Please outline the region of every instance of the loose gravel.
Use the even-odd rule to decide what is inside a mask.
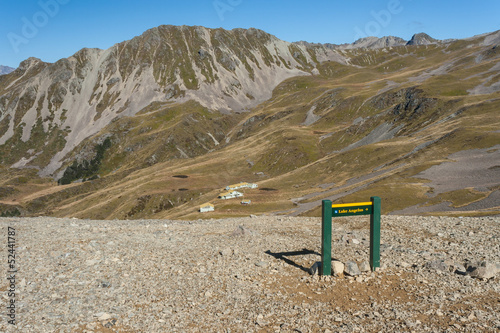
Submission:
[[[334,218],[333,223],[333,258],[343,263],[354,262],[365,272],[327,276],[311,275],[311,268],[320,260],[321,240],[321,218],[277,217],[262,216],[236,219],[184,221],[159,220],[103,221],[47,218],[0,218],[3,242],[0,266],[3,276],[12,277],[11,269],[17,270],[14,281],[3,278],[0,284],[1,297],[0,332],[358,332],[391,331],[408,332],[498,332],[500,328],[500,217],[461,218],[404,216],[382,216],[381,270],[366,272],[366,262],[369,258],[369,222],[367,217]],[[9,324],[8,306],[13,299],[15,306],[15,325]],[[14,230],[15,246],[8,248],[8,230]],[[9,249],[16,257],[12,268],[8,264]]]

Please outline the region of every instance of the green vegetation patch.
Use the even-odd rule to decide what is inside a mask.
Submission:
[[[98,177],[99,168],[104,157],[106,150],[110,148],[112,143],[110,138],[108,136],[102,143],[95,146],[95,150],[96,156],[90,161],[84,160],[79,163],[75,160],[72,165],[66,168],[62,177],[58,180],[58,184],[63,185],[69,184],[73,181],[80,179],[84,181],[89,180],[97,179]]]
[[[16,208],[15,208],[11,210],[1,211],[0,212],[0,217],[16,217],[21,216],[21,212]]]
[[[490,192],[480,192],[473,189],[468,188],[466,189],[461,189],[440,194],[426,203],[426,206],[431,206],[437,204],[441,202],[451,202],[453,207],[457,208],[462,207],[477,201],[484,199],[489,196]]]

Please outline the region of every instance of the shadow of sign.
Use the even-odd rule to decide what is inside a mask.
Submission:
[[[298,264],[294,261],[287,257],[289,257],[314,254],[315,255],[322,256],[318,252],[311,250],[305,249],[298,251],[284,252],[280,252],[274,253],[269,250],[265,252],[267,254],[272,256],[277,259],[282,260],[288,264],[309,273],[309,268]]]

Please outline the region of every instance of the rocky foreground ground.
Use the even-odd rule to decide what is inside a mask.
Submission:
[[[500,262],[500,217],[467,218],[382,216],[382,233],[381,270],[352,276],[345,274],[329,277],[310,275],[309,268],[320,259],[320,218],[264,217],[234,219],[186,221],[154,220],[124,221],[102,221],[44,218],[0,218],[2,238],[0,269],[3,277],[0,284],[2,304],[0,328],[2,332],[370,332],[378,331],[451,332],[498,332],[500,328],[500,273],[496,264]],[[363,268],[362,262],[369,259],[369,218],[362,216],[333,219],[333,257],[342,262],[355,261]],[[7,307],[13,300],[15,305],[15,325],[10,324],[12,313]],[[8,266],[9,250],[16,260]],[[14,242],[15,246],[8,247],[8,232]]]

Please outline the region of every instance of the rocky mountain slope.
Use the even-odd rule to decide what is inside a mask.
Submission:
[[[414,35],[413,35],[410,41],[407,42],[407,45],[426,45],[435,44],[439,42],[439,41],[435,39],[424,33],[419,33]]]
[[[95,134],[119,117],[133,116],[150,105],[166,103],[179,103],[195,101],[208,110],[218,113],[239,112],[247,110],[270,98],[273,88],[287,78],[302,75],[309,75],[314,66],[313,57],[306,48],[279,40],[275,37],[256,29],[214,30],[201,27],[187,27],[162,26],[150,30],[132,40],[117,44],[108,50],[84,49],[69,58],[60,60],[52,65],[33,58],[24,61],[12,75],[2,78],[0,82],[1,146],[9,140],[18,143],[26,142],[39,156],[32,158],[40,161],[20,161],[20,165],[27,164],[39,167],[41,176],[52,175],[60,167],[66,155],[85,139]],[[41,132],[58,147],[47,152],[41,142],[37,144],[36,132]],[[335,58],[336,52],[328,49],[318,50],[323,58]],[[48,164],[41,161],[44,157],[51,160]]]
[[[499,304],[500,295],[498,249],[500,234],[499,217],[470,218],[381,216],[381,270],[369,272],[361,265],[369,259],[369,222],[367,217],[334,218],[333,223],[333,258],[360,270],[344,268],[337,276],[326,277],[310,276],[309,269],[321,258],[321,218],[266,217],[185,221],[159,220],[107,221],[43,218],[0,219],[0,228],[14,230],[17,275],[14,280],[1,279],[0,287],[7,301],[14,298],[16,326],[9,324],[5,311],[1,313],[0,331],[7,332],[220,332],[229,330],[237,332],[384,332],[401,331],[424,332],[496,332],[500,329]],[[7,259],[8,247],[3,245],[0,255]],[[16,297],[7,297],[12,282]]]
[[[15,70],[15,69],[8,66],[6,66],[0,65],[0,75],[8,74]]]
[[[373,195],[383,196],[384,212],[470,214],[499,214],[500,162],[500,120],[496,111],[500,105],[499,31],[463,40],[438,41],[419,33],[410,42],[394,37],[363,39],[351,45],[288,43],[257,29],[236,29],[229,31],[196,27],[161,26],[106,50],[83,49],[71,57],[49,65],[31,57],[11,74],[0,77],[0,212],[8,213],[105,218],[173,217],[198,218],[197,207],[208,200],[217,204],[212,216],[243,215],[273,212],[294,215],[317,215],[321,199],[328,198],[339,201],[363,200]],[[246,191],[245,196],[253,201],[251,206],[241,206],[239,202],[215,200],[221,188],[243,180],[257,182],[261,189]]]

